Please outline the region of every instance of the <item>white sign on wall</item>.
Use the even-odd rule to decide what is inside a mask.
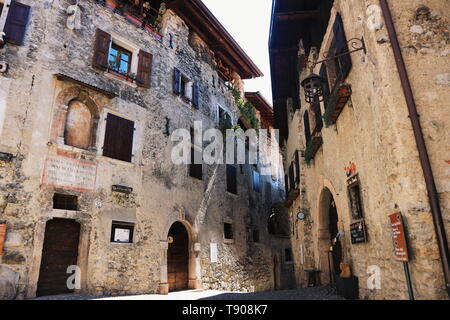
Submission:
[[[216,263],[218,260],[218,251],[217,244],[215,243],[211,243],[210,246],[210,259],[211,263]]]

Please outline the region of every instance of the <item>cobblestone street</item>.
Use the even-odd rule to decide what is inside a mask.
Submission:
[[[253,293],[229,292],[209,290],[193,290],[169,293],[169,295],[159,295],[155,294],[127,296],[107,297],[97,297],[86,295],[62,295],[37,298],[33,300],[345,300],[336,294],[334,289],[326,286],[306,288],[295,290],[274,291]]]

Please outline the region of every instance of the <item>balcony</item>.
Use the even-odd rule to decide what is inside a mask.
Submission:
[[[309,141],[309,142],[305,151],[305,160],[308,165],[310,164],[313,159],[314,159],[316,154],[322,145],[323,144],[323,140],[321,136],[313,136]]]
[[[160,28],[161,30],[162,17],[166,11],[165,5],[163,2],[156,0],[95,0],[100,4],[112,10],[115,14],[121,15],[131,23],[147,31],[155,36],[159,39],[163,37],[159,34]]]
[[[350,85],[345,84],[337,87],[337,88],[328,98],[325,104],[325,112],[323,118],[327,127],[331,126],[331,125],[335,124],[338,118],[351,96],[352,92]]]

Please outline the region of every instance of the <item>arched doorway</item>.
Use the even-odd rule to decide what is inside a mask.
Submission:
[[[44,241],[36,295],[41,296],[71,293],[75,292],[67,287],[67,280],[70,275],[66,273],[69,266],[77,265],[78,257],[78,251],[80,235],[80,224],[74,220],[68,219],[55,218],[46,222]]]
[[[168,234],[167,268],[167,277],[169,288],[169,292],[184,290],[188,289],[189,281],[189,236],[186,227],[180,222],[175,222],[171,227]]]
[[[318,245],[319,253],[319,262],[322,273],[322,279],[323,283],[334,283],[335,275],[340,273],[340,263],[342,262],[343,254],[342,245],[338,235],[339,233],[339,218],[335,200],[332,193],[328,188],[323,188],[320,198],[319,211],[319,241]]]

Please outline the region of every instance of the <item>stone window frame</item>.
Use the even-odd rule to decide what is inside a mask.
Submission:
[[[98,150],[97,146],[98,138],[98,133],[100,117],[100,109],[98,104],[85,88],[78,86],[72,86],[61,91],[56,99],[56,107],[53,113],[52,125],[50,135],[50,141],[61,147],[69,149],[72,151],[77,151],[84,152],[96,155]],[[70,105],[73,101],[78,101],[84,104],[90,110],[92,117],[90,141],[88,149],[83,149],[66,144],[65,137],[67,118]]]
[[[111,39],[108,52],[108,64],[109,62],[110,52],[113,44],[126,50],[131,53],[131,61],[129,69],[129,72],[137,75],[138,71],[139,61],[139,55],[140,49],[135,45],[113,32],[110,32]],[[108,69],[104,72],[105,76],[118,80],[117,79],[133,87],[138,87],[133,80],[133,82],[127,81],[119,76],[111,72]]]
[[[235,235],[236,237],[234,224],[232,218],[224,217],[226,218],[223,218],[222,224],[223,242],[226,244],[234,244],[235,242]],[[232,238],[226,238],[225,235],[225,225],[227,224],[231,226],[231,232]]]
[[[6,21],[9,11],[11,0],[0,0],[0,4],[1,2],[3,4],[3,8],[1,13],[0,16],[0,32],[3,32]]]

